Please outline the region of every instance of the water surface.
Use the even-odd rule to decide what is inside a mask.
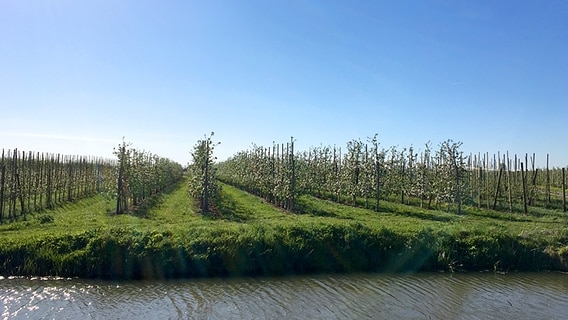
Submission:
[[[368,274],[301,276],[274,278],[256,278],[118,282],[75,279],[31,278],[0,278],[0,314],[2,319],[230,319],[566,319],[568,315],[568,275],[557,273],[513,273],[504,275],[488,273],[475,274],[422,273],[409,275]]]

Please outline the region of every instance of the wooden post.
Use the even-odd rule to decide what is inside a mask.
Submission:
[[[426,166],[430,175],[428,183],[432,183],[432,181],[436,179],[437,173],[435,169],[434,170],[435,165],[432,164],[433,160],[432,157],[429,152],[427,156],[425,158],[427,162]],[[427,209],[431,209],[431,207],[434,195],[434,190],[431,184],[427,189],[427,193],[428,199]]]
[[[487,151],[484,163],[485,181],[485,196],[486,208],[490,210],[490,161],[489,154]]]
[[[26,152],[22,151],[22,157],[20,161],[20,165],[16,168],[15,174],[16,192],[16,196],[20,203],[20,215],[25,215],[24,192],[22,184],[22,180],[26,180],[21,178],[21,173],[23,170],[25,166],[25,153]]]
[[[425,166],[424,153],[422,153],[420,157],[420,161],[421,165],[419,166],[420,186],[420,208],[423,208],[424,196],[425,190],[424,185],[425,187],[425,173],[426,171]]]
[[[46,165],[45,156],[43,152],[41,155],[41,160],[38,153],[38,158],[40,169],[39,180],[38,184],[39,200],[39,209],[43,209],[44,208],[43,201],[43,197],[45,189],[44,186],[44,181],[47,180],[43,178],[46,173]]]
[[[280,171],[281,169],[280,175],[280,179],[282,182],[284,181],[286,172],[286,152],[287,152],[284,148],[284,144],[283,142],[280,146]],[[283,182],[282,185],[280,188],[280,199],[278,200],[279,204],[280,207],[285,208],[286,206],[286,187]]]
[[[209,166],[210,158],[209,160],[210,148],[210,141],[208,138],[204,141],[205,144],[205,148],[206,152],[204,168],[203,189],[202,195],[201,198],[202,202],[201,203],[201,208],[202,214],[208,214],[209,209],[208,202],[209,201],[208,197],[209,191],[208,187],[209,183],[208,184],[209,176]]]
[[[537,175],[539,170],[540,169],[536,168],[533,173],[533,175],[531,183],[531,187],[529,195],[529,205],[534,205],[534,203],[533,201],[536,195],[536,185]]]
[[[333,195],[332,198],[336,197],[335,196],[336,187],[337,179],[337,169],[338,171],[337,161],[336,156],[337,158],[336,151],[337,153],[335,144],[333,148],[332,163],[332,178],[330,179],[332,182],[330,186],[331,194]]]
[[[33,190],[33,174],[35,174],[33,165],[34,163],[33,153],[30,151],[28,154],[28,172],[27,179],[28,177],[27,188],[27,210],[32,212],[31,207],[31,201]]]
[[[562,180],[563,198],[563,212],[566,212],[567,209],[566,204],[566,181],[565,172],[565,168],[562,168]]]
[[[58,203],[62,203],[62,199],[64,191],[64,180],[63,175],[64,177],[63,170],[63,158],[61,154],[58,154],[57,161],[58,174],[57,175],[57,182],[56,184],[57,188],[57,192],[58,192],[56,196],[57,200]]]
[[[88,159],[84,159],[83,166],[84,164],[84,177],[85,181],[83,197],[85,197],[94,193],[94,184],[92,183],[94,159],[89,156],[89,158]]]
[[[270,168],[270,188],[269,193],[270,197],[269,202],[273,204],[275,203],[275,196],[274,187],[276,183],[275,160],[275,155],[277,147],[274,141],[273,140],[272,152],[270,156],[269,154]]]
[[[22,186],[21,182],[20,175],[19,171],[16,171],[15,179],[16,185],[15,184],[16,190],[16,196],[19,200],[20,204],[20,215],[25,215],[25,209]]]
[[[535,169],[535,159],[536,157],[534,152],[531,159],[532,169],[533,175],[531,183],[531,188],[529,194],[529,205],[534,205],[533,201],[535,197],[536,191],[536,181],[538,172],[538,168]]]
[[[341,147],[339,147],[338,150],[337,166],[336,175],[336,201],[337,203],[341,203],[342,180],[341,174],[342,166],[342,158]]]
[[[16,174],[17,168],[18,152],[16,148],[13,152],[12,159],[11,175],[10,194],[10,205],[9,218],[15,218],[16,214],[15,213],[17,196],[16,189]]]
[[[53,183],[53,188],[54,192],[53,194],[54,198],[53,199],[54,207],[56,206],[59,201],[60,183],[60,154],[57,154],[57,155],[55,159],[53,170],[54,170],[52,179]]]
[[[380,164],[378,158],[378,152],[375,159],[375,167],[376,181],[375,179],[376,185],[376,204],[375,211],[378,212],[379,212],[380,192]]]
[[[460,169],[461,164],[463,161],[461,152],[460,154],[459,163],[458,165],[457,155],[454,153],[458,150],[454,149],[452,151],[453,164],[455,169],[455,181],[456,185],[455,196],[455,200],[457,204],[457,213],[459,216],[462,212],[461,213],[462,208],[460,180],[461,180]]]
[[[523,182],[525,185],[523,187],[524,191],[526,189],[526,179],[528,179],[528,153],[525,153],[525,168],[524,177],[525,178],[521,177],[524,181]],[[529,201],[528,198],[524,201]],[[527,193],[528,195],[528,192]]]
[[[126,201],[127,201],[123,185],[124,166],[125,156],[125,148],[124,144],[119,147],[119,151],[118,155],[119,159],[119,168],[117,184],[117,200],[116,213],[119,214],[123,213],[128,208],[125,208]]]
[[[511,167],[508,150],[507,152],[506,158],[507,168],[507,175],[508,191],[509,211],[509,212],[513,212],[512,196],[511,177]]]
[[[515,154],[514,161],[514,168],[515,176],[514,174],[515,181],[515,185],[518,185],[518,168],[519,168],[518,164],[519,160],[518,159],[517,154]]]
[[[481,208],[482,194],[483,173],[482,167],[480,165],[478,168],[478,176],[477,187],[478,185],[477,204],[478,208]]]
[[[290,164],[291,168],[290,187],[290,199],[289,208],[287,208],[291,211],[295,211],[295,169],[294,148],[294,141],[293,137],[291,137],[290,150]]]
[[[6,168],[4,154],[4,149],[2,149],[2,153],[0,165],[0,216],[0,221],[2,221],[3,217],[4,200],[5,182],[5,178]]]
[[[51,209],[53,208],[53,181],[54,163],[55,163],[54,159],[53,154],[51,154],[47,156],[46,163],[46,181],[47,185],[46,186],[46,208]]]
[[[550,207],[551,203],[551,199],[550,182],[549,162],[549,154],[547,154],[546,174],[546,204],[547,208]]]
[[[368,174],[367,170],[368,166],[368,146],[369,145],[365,144],[365,148],[364,165],[362,166],[364,169],[364,190],[365,204],[365,208],[369,210],[369,191],[368,178],[367,180]]]
[[[528,215],[527,195],[526,184],[526,175],[523,166],[523,162],[520,163],[521,171],[521,176],[523,188],[523,195],[524,213]]]
[[[401,204],[404,204],[405,198],[404,190],[405,178],[404,180],[405,174],[405,165],[406,167],[404,156],[404,150],[403,150],[400,155],[400,164],[401,166],[399,171],[400,173],[400,179],[401,181],[399,183],[400,188]]]
[[[504,169],[502,165],[499,170],[497,183],[495,191],[493,206],[493,210],[496,210],[497,198],[498,200],[500,186],[502,175],[503,169]]]
[[[474,187],[475,174],[473,170],[474,166],[474,159],[472,153],[470,153],[468,163],[469,171],[468,169],[469,189],[470,193],[470,197],[473,201],[474,197]]]
[[[67,166],[67,176],[66,191],[67,195],[66,196],[66,200],[70,202],[72,200],[73,184],[73,159],[69,158],[68,157]]]

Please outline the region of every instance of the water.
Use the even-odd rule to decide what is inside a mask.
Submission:
[[[568,315],[568,275],[556,273],[520,274],[427,274],[393,275],[370,274],[301,276],[278,278],[213,279],[160,281],[116,282],[75,279],[17,278],[0,278],[0,319],[212,319],[566,319]]]

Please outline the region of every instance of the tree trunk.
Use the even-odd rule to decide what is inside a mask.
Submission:
[[[119,150],[119,170],[117,184],[117,203],[116,214],[120,214],[124,213],[127,209],[127,202],[126,195],[124,191],[125,187],[123,183],[124,177],[125,146],[121,146]]]
[[[208,187],[208,182],[209,176],[208,178],[209,170],[209,155],[210,151],[209,140],[207,139],[205,140],[206,148],[206,156],[204,165],[203,184],[203,193],[201,199],[201,208],[202,214],[208,214],[209,209],[208,206],[208,200],[209,202],[208,196],[209,192]]]
[[[380,166],[378,160],[377,160],[375,164],[376,184],[376,204],[375,211],[378,212],[379,212],[380,193]]]
[[[460,169],[457,163],[456,164],[457,159],[454,159],[455,179],[456,187],[455,196],[457,207],[457,215],[461,214],[461,194],[460,175]]]
[[[563,198],[563,212],[566,212],[566,181],[565,172],[565,168],[562,168],[562,180]]]
[[[291,168],[290,187],[290,197],[289,208],[287,208],[291,211],[295,211],[295,170],[294,149],[294,142],[293,137],[291,137],[290,152],[290,164]]]
[[[4,159],[4,150],[2,150],[2,156],[0,164],[0,215],[0,221],[2,221],[3,217],[4,199],[5,185],[5,181],[6,167]]]
[[[494,195],[493,210],[496,210],[496,207],[499,194],[501,179],[502,178],[503,166],[501,166],[499,170],[497,183],[495,193]]]
[[[478,188],[478,196],[477,203],[479,210],[481,207],[482,198],[483,184],[483,170],[481,166],[479,166],[478,169],[478,184],[477,182]]]
[[[511,172],[510,161],[508,151],[507,152],[507,176],[508,192],[509,212],[513,212],[512,196],[511,177]]]
[[[551,199],[550,180],[549,161],[549,154],[547,154],[546,174],[546,207],[549,208],[551,204]]]
[[[522,161],[520,165],[521,169],[521,175],[523,190],[523,197],[524,213],[527,214],[528,214],[528,205],[526,181],[526,175],[523,166],[523,165]]]

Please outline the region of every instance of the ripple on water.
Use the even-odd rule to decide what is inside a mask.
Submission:
[[[21,318],[96,319],[121,318],[153,318],[233,319],[252,318],[321,319],[389,319],[394,318],[417,319],[513,319],[520,318],[543,319],[563,319],[568,312],[568,275],[554,273],[539,274],[510,274],[506,275],[484,274],[346,275],[305,276],[274,278],[119,282],[72,279],[36,278],[0,278],[0,311],[3,319]]]

